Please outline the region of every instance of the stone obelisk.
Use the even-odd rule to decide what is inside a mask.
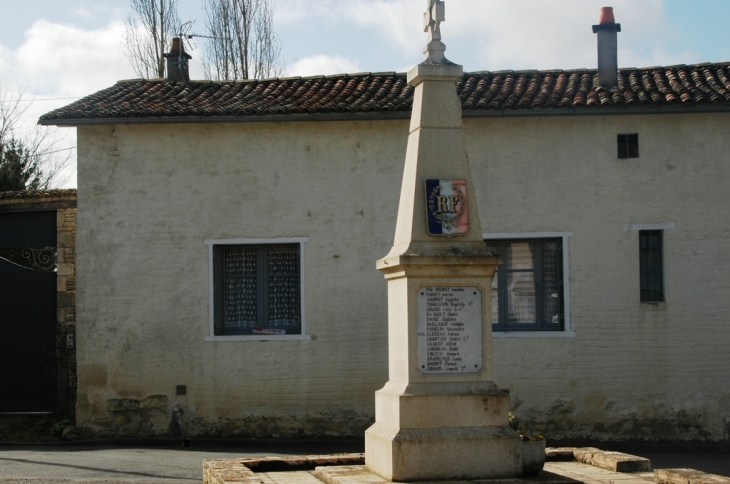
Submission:
[[[430,40],[424,51],[427,58],[408,73],[408,82],[415,90],[394,244],[389,254],[377,262],[377,268],[385,274],[388,286],[389,381],[376,394],[376,422],[365,433],[366,465],[370,471],[392,481],[492,478],[521,476],[522,471],[522,441],[508,426],[509,395],[499,391],[492,381],[491,324],[491,279],[499,262],[498,257],[490,253],[482,239],[480,222],[462,125],[461,105],[457,95],[456,82],[463,74],[463,68],[445,59],[439,24],[445,20],[443,0],[428,0],[428,10],[423,18]]]

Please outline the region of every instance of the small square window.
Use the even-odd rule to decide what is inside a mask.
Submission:
[[[643,302],[660,302],[664,301],[663,255],[663,230],[642,230],[639,232],[640,244],[640,300]]]
[[[300,274],[301,261],[299,244],[273,244],[269,245],[213,245],[214,297],[214,319],[215,335],[271,335],[302,334]]]
[[[639,154],[638,133],[632,134],[617,134],[618,158],[620,159],[635,158],[639,158]]]

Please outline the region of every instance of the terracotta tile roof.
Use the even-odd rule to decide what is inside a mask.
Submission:
[[[411,111],[413,89],[407,83],[405,73],[363,73],[359,74],[304,78],[289,78],[232,82],[191,81],[185,84],[162,80],[141,80],[121,81],[112,86],[40,117],[40,124],[81,124],[124,119],[128,122],[165,118],[166,122],[192,117],[200,121],[206,118],[246,117],[343,114],[405,115]],[[465,115],[516,114],[547,114],[570,110],[576,112],[601,112],[600,108],[627,111],[640,107],[684,106],[693,107],[730,107],[730,63],[620,69],[619,87],[609,91],[598,86],[596,70],[507,71],[466,73],[457,84]]]

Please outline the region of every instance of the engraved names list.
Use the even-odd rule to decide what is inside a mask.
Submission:
[[[421,373],[478,373],[482,367],[482,292],[476,287],[431,286],[419,288],[417,296],[418,366]]]

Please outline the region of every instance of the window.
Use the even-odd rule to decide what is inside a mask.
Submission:
[[[301,267],[300,244],[212,244],[213,266],[213,277],[214,335],[302,335]]]
[[[664,301],[663,278],[662,230],[639,230],[640,250],[640,296],[642,302],[659,302]]]
[[[638,134],[617,134],[618,158],[620,159],[635,158],[639,158],[639,149]]]
[[[503,263],[498,267],[492,282],[492,322],[494,331],[560,331],[564,329],[562,238],[549,239],[495,240],[486,242],[489,248],[502,256]]]

